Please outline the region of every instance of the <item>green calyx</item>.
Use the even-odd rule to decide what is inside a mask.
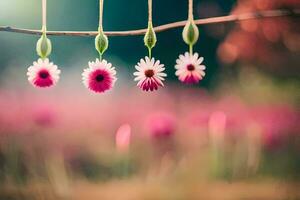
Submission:
[[[106,36],[101,28],[99,28],[99,32],[95,39],[95,47],[98,52],[101,57],[103,54],[107,49],[109,44],[108,37]]]
[[[148,24],[148,28],[144,38],[144,41],[145,45],[148,49],[149,51],[149,55],[151,51],[151,50],[155,45],[157,41],[156,35],[153,27],[152,22],[149,22]]]
[[[51,42],[47,37],[44,31],[42,35],[40,38],[37,42],[36,47],[37,54],[42,58],[46,58],[50,55],[52,50],[52,46]]]
[[[187,44],[191,46],[195,44],[198,40],[199,36],[199,32],[198,28],[194,22],[194,20],[189,20],[186,24],[184,28],[182,33],[183,39],[185,42]]]

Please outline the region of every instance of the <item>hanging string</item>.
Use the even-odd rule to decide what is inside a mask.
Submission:
[[[148,0],[148,26],[150,26],[151,25],[152,27],[152,0]],[[149,48],[148,49],[148,53],[150,60],[152,56],[152,51],[151,50],[153,49]]]
[[[46,34],[46,31],[47,27],[46,29],[47,23],[46,25],[47,21],[47,0],[42,0],[42,30],[43,34]]]
[[[99,28],[98,26],[99,31],[103,31],[103,8],[104,0],[99,0]]]
[[[191,22],[193,22],[194,18],[193,13],[193,0],[188,0],[188,20]],[[193,46],[191,43],[189,46],[189,51],[190,55],[193,55]]]
[[[148,0],[148,23],[152,23],[152,0]]]
[[[187,0],[189,1],[188,6],[188,18],[189,20],[193,20],[194,19],[193,14],[193,0]]]

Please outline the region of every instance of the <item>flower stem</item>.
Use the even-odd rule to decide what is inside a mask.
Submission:
[[[189,51],[190,55],[193,55],[193,45],[189,45]]]
[[[148,51],[149,59],[151,59],[152,55],[152,49],[148,47]]]

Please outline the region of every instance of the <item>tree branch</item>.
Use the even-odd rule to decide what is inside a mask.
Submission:
[[[236,22],[254,19],[281,17],[287,16],[294,17],[300,17],[300,9],[289,9],[291,10],[283,9],[278,10],[274,10],[258,11],[254,12],[235,15],[234,14],[225,16],[215,17],[208,18],[195,20],[195,23],[198,25],[212,24],[232,22]],[[96,31],[47,31],[47,35],[64,36],[95,36],[99,33]],[[0,26],[0,31],[7,32],[21,33],[23,34],[42,35],[42,30],[23,29],[6,26]],[[106,35],[111,36],[128,36],[141,35],[145,34],[147,29],[138,29],[140,30],[118,31],[109,31],[105,32]],[[181,21],[158,26],[154,28],[156,32],[160,32],[175,28],[182,27],[185,25],[186,21]]]

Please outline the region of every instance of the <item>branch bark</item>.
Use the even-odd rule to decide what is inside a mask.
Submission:
[[[259,11],[234,15],[235,14],[225,16],[215,17],[208,18],[195,20],[195,24],[199,25],[214,24],[221,23],[236,22],[254,19],[270,18],[281,17],[300,17],[300,9],[289,9],[291,10],[283,9],[278,10],[271,10]],[[47,31],[47,35],[64,36],[95,36],[99,33],[96,31]],[[7,26],[0,26],[0,31],[5,32],[9,32],[25,34],[37,35],[41,35],[42,31],[40,30],[24,29]],[[139,30],[117,31],[106,31],[105,34],[109,36],[127,36],[144,35],[147,29],[137,29]],[[186,21],[181,21],[158,26],[154,28],[156,32],[162,32],[171,29],[185,26]]]

